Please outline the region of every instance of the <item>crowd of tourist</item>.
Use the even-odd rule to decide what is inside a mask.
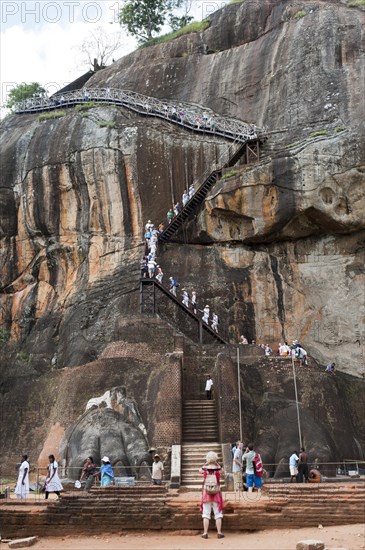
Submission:
[[[158,236],[165,229],[161,224],[157,230],[154,225],[149,219],[145,226],[145,251],[140,263],[141,278],[155,279],[162,286],[164,275],[163,270],[157,262]],[[198,309],[197,294],[195,290],[192,291],[190,297],[187,289],[183,288],[180,295],[181,303],[195,314],[202,313],[202,321],[211,328],[214,332],[218,333],[219,317],[216,312],[212,311],[207,303],[203,309]],[[176,298],[178,298],[178,289],[180,286],[175,277],[170,276],[168,280],[169,282],[168,291]],[[189,189],[193,193],[192,185]]]
[[[264,351],[267,357],[276,355],[280,357],[293,357],[299,360],[302,366],[308,365],[307,356],[307,351],[303,347],[298,341],[299,340],[294,340],[290,347],[287,342],[279,343],[277,350],[275,354],[269,344],[258,344]]]
[[[180,202],[176,202],[168,211],[166,215],[167,223],[170,224],[174,218],[181,212],[182,208],[184,208],[195,193],[195,185],[191,184],[188,189],[184,190],[182,197]],[[163,231],[165,226],[161,225]]]

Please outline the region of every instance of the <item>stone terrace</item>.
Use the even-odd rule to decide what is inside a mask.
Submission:
[[[139,530],[142,524],[144,529],[181,530],[201,529],[201,519],[199,511],[199,494],[195,493],[178,494],[163,487],[140,487],[99,489],[87,494],[65,494],[60,501],[34,503],[6,502],[0,505],[0,521],[2,525],[2,537],[19,537],[44,534],[45,530],[49,536],[84,534],[88,535],[106,532],[117,533],[123,530]],[[294,528],[359,523],[363,521],[365,509],[365,482],[342,484],[311,484],[293,485],[273,484],[266,487],[264,495],[258,500],[249,501],[247,494],[238,496],[233,493],[224,493],[225,503],[224,531],[253,530],[276,528]],[[255,492],[251,497],[255,499]]]

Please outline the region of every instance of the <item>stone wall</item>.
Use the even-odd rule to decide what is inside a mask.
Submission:
[[[136,488],[132,489],[116,489],[112,487],[108,492],[98,491],[92,493],[89,497],[64,495],[61,501],[42,506],[14,505],[0,504],[0,519],[3,526],[2,537],[41,535],[54,536],[109,533],[119,533],[127,530],[140,529],[143,521],[143,529],[160,530],[201,530],[201,518],[198,494],[195,498],[177,499],[163,491]],[[365,489],[363,482],[342,484],[306,484],[301,486],[271,485],[266,488],[265,497],[251,501],[244,494],[241,500],[230,500],[224,502],[224,531],[298,528],[351,524],[363,522]],[[306,509],[306,514],[298,504],[299,500]],[[90,522],[90,514],[95,520]]]

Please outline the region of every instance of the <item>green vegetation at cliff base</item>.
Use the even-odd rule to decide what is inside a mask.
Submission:
[[[95,107],[96,103],[93,101],[89,101],[91,102],[86,102],[82,104],[76,106],[75,109],[77,112],[86,111],[94,107]]]
[[[306,12],[303,10],[298,11],[294,16],[294,19],[297,20],[301,19],[302,18],[306,15]]]
[[[41,114],[38,116],[38,120],[41,121],[45,120],[54,119],[60,118],[66,115],[66,112],[64,111],[51,111],[53,112],[49,112]]]
[[[231,170],[229,171],[224,174],[223,174],[221,179],[224,180],[234,176],[238,174],[238,171],[236,170]]]
[[[365,6],[365,0],[351,0],[348,5],[350,7],[358,7]]]

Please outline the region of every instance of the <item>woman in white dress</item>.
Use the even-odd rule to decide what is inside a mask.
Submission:
[[[60,493],[63,489],[58,473],[58,465],[53,454],[52,453],[49,457],[48,474],[46,479],[45,492],[45,499],[48,499],[49,493],[54,492],[60,497]]]
[[[23,499],[27,498],[27,494],[29,493],[29,470],[30,468],[27,455],[23,455],[21,464],[19,470],[17,482],[15,490],[15,493],[18,499]]]

